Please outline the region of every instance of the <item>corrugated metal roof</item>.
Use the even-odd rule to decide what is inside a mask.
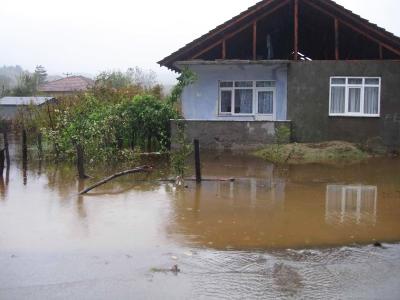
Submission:
[[[69,92],[84,91],[93,86],[95,82],[91,79],[81,76],[70,76],[72,77],[68,77],[50,82],[43,84],[39,86],[38,91],[43,92]]]
[[[33,104],[36,105],[41,105],[50,100],[55,99],[52,97],[38,97],[32,96],[30,97],[4,97],[0,99],[0,106],[3,105],[17,106]]]

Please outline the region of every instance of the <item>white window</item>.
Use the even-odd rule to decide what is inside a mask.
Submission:
[[[275,103],[275,81],[220,81],[219,84],[220,93],[219,98],[219,115],[262,115],[273,116]]]
[[[329,116],[369,117],[380,117],[380,100],[381,78],[377,77],[330,77],[330,89]]]

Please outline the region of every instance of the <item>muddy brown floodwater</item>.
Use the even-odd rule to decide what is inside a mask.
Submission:
[[[312,165],[302,166],[278,167],[253,157],[226,153],[203,153],[203,176],[210,178],[235,178],[235,182],[225,181],[206,181],[199,185],[188,181],[186,188],[176,188],[173,184],[159,182],[155,179],[168,177],[168,166],[161,160],[153,162],[159,168],[151,175],[133,175],[118,179],[95,190],[88,196],[78,196],[77,192],[95,180],[130,166],[103,167],[87,171],[96,178],[85,182],[76,180],[74,167],[63,163],[59,165],[31,162],[26,173],[21,169],[22,163],[14,160],[7,180],[0,181],[0,299],[195,299],[200,298],[253,299],[278,298],[327,299],[400,299],[400,291],[400,160],[378,159],[349,167]],[[382,243],[383,247],[372,246],[376,242]]]

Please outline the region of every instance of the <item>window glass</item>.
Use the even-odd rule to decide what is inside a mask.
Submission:
[[[235,92],[235,108],[234,112],[237,114],[251,114],[253,111],[252,107],[253,99],[253,90],[249,89],[236,89]]]
[[[364,113],[367,114],[378,114],[379,94],[379,88],[377,87],[365,87],[364,94]]]
[[[366,78],[365,80],[365,84],[375,85],[379,85],[379,78]]]
[[[346,83],[346,79],[344,78],[332,78],[331,81],[332,84],[344,84]]]
[[[371,117],[378,117],[380,113],[380,93],[381,77],[331,77],[330,107],[329,110],[330,114],[356,117],[360,116]]]
[[[253,82],[251,81],[239,81],[235,82],[235,87],[253,87]]]
[[[273,112],[273,92],[271,91],[260,91],[262,92],[258,92],[258,113],[261,114],[272,114]]]
[[[220,87],[233,87],[233,82],[223,81],[220,82]]]
[[[232,109],[232,91],[221,91],[221,113],[231,113]]]
[[[275,87],[275,82],[273,81],[257,81],[256,83],[256,87]]]
[[[331,106],[330,110],[332,114],[344,113],[345,111],[345,87],[332,87],[331,90]]]
[[[362,84],[362,80],[363,82],[362,78],[349,78],[348,80],[348,84]]]
[[[349,88],[348,110],[351,113],[358,113],[360,112],[361,94],[361,89],[359,88]]]

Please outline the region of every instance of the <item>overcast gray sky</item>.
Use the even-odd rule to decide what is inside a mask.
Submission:
[[[36,64],[44,65],[50,74],[61,74],[67,72],[96,74],[103,70],[125,70],[129,67],[138,66],[156,71],[159,75],[159,81],[172,84],[175,74],[159,67],[156,62],[196,38],[244,10],[259,1],[253,0],[123,0],[0,0],[0,65],[21,65],[24,69],[33,70]],[[399,0],[337,0],[336,2],[355,12],[395,34],[400,36]]]

